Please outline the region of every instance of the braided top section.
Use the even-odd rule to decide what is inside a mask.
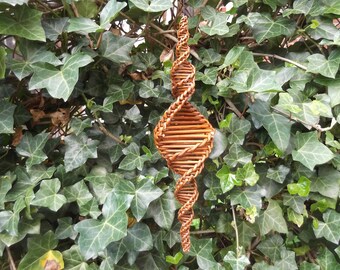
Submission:
[[[176,59],[173,64],[171,71],[172,89],[172,94],[176,99],[165,112],[163,116],[155,128],[154,133],[155,144],[163,157],[167,162],[168,167],[181,176],[176,185],[175,196],[182,206],[178,213],[178,218],[182,225],[180,232],[182,240],[182,247],[184,252],[190,251],[190,228],[194,215],[193,207],[198,197],[198,192],[195,178],[200,174],[204,166],[204,162],[211,151],[213,143],[213,136],[214,130],[210,124],[198,110],[188,101],[195,91],[195,67],[188,60],[190,53],[190,48],[188,45],[189,34],[188,29],[188,21],[187,17],[182,17],[177,34],[179,40],[176,46]]]

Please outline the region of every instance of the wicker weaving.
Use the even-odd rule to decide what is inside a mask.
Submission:
[[[176,100],[164,114],[154,131],[155,144],[162,155],[166,160],[169,168],[181,176],[176,184],[175,195],[182,206],[178,213],[178,218],[182,225],[180,232],[182,240],[182,247],[184,252],[190,251],[190,228],[194,215],[193,207],[198,197],[197,185],[195,179],[202,170],[204,166],[204,162],[211,150],[213,143],[213,136],[214,130],[210,124],[189,101],[195,90],[195,67],[187,60],[190,54],[190,49],[188,45],[189,33],[187,28],[188,24],[188,17],[183,17],[180,22],[179,29],[177,33],[179,40],[176,47],[176,58],[171,69],[172,93]]]

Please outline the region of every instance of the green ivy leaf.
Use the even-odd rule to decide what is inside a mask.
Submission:
[[[162,196],[150,203],[150,204],[147,210],[147,216],[151,216],[160,227],[165,229],[170,230],[172,224],[175,216],[175,212],[176,208],[174,194],[169,190],[167,190]]]
[[[205,84],[208,85],[214,85],[216,84],[217,74],[217,69],[216,67],[212,67],[210,68],[206,68],[204,71],[204,73],[198,72],[196,72],[196,80],[200,80],[201,81]]]
[[[324,222],[320,221],[319,222],[318,228],[313,228],[316,237],[319,238],[323,237],[329,241],[338,244],[338,243],[340,239],[340,214],[338,213],[334,210],[328,210],[324,213],[323,214],[323,218]]]
[[[219,129],[215,129],[214,136],[214,141],[213,148],[209,156],[210,159],[215,159],[219,157],[225,150],[227,148],[228,142],[227,138]]]
[[[300,266],[299,270],[320,270],[320,266],[318,265],[307,262],[302,262],[300,265]]]
[[[324,166],[326,167],[320,167],[318,177],[314,180],[312,181],[311,186],[311,191],[320,193],[324,196],[335,199],[339,196],[340,187],[339,180],[340,172],[329,166]]]
[[[307,60],[309,61],[307,67],[307,71],[310,72],[315,73],[319,73],[324,76],[327,77],[331,78],[335,78],[335,76],[338,71],[340,62],[339,58],[340,54],[340,50],[336,50],[332,51],[327,60],[324,55],[320,54],[314,54],[308,57]]]
[[[298,194],[300,196],[305,197],[309,195],[311,182],[307,177],[301,176],[298,181],[297,183],[292,183],[287,185],[288,192],[292,195]]]
[[[172,3],[171,0],[148,0],[150,1],[144,0],[130,0],[130,2],[140,9],[146,12],[158,12],[166,10],[172,7]]]
[[[87,186],[83,180],[80,181],[73,185],[65,187],[63,190],[63,194],[64,194],[67,200],[67,202],[72,202],[76,201],[79,206],[81,206],[89,202],[93,197],[91,193],[89,191]]]
[[[197,263],[200,268],[203,269],[214,269],[218,266],[212,254],[212,239],[198,239],[192,238],[191,241],[191,248],[189,252],[189,255],[194,256],[196,256]]]
[[[252,27],[254,37],[259,44],[266,39],[279,36],[281,35],[290,36],[294,33],[295,29],[295,25],[290,20],[281,17],[275,21],[271,18],[269,14],[259,13],[255,12],[253,13],[249,13],[247,18],[243,18],[245,17],[240,17],[239,21],[245,21],[248,25]]]
[[[283,165],[280,165],[275,168],[269,168],[267,173],[266,177],[275,181],[282,184],[286,178],[290,171],[290,168],[287,167]]]
[[[143,98],[158,97],[160,93],[158,88],[155,88],[154,85],[153,81],[149,80],[145,80],[139,84],[140,87],[139,92],[139,96]]]
[[[296,135],[297,145],[296,150],[292,151],[293,160],[298,161],[311,170],[313,170],[316,165],[323,164],[329,161],[334,157],[332,152],[323,144],[318,140],[316,132],[301,133],[299,131]]]
[[[129,54],[136,40],[134,39],[123,36],[116,36],[114,35],[110,32],[105,32],[103,35],[102,39],[102,43],[100,49],[102,56],[116,63],[125,63],[131,61]]]
[[[270,136],[275,144],[281,151],[285,151],[289,145],[290,135],[290,130],[292,123],[285,117],[276,113],[271,112],[268,104],[262,101],[258,100],[250,107],[249,113],[250,112],[254,120],[259,121],[264,127],[268,132]]]
[[[105,249],[106,246],[110,243],[122,239],[127,233],[127,228],[128,220],[125,212],[129,207],[132,199],[132,195],[118,195],[111,193],[107,198],[102,208],[103,220],[91,219],[86,219],[76,224],[74,228],[80,234],[78,242],[82,254],[86,260],[90,258],[96,257],[99,252]]]
[[[124,118],[125,118],[135,123],[139,123],[141,121],[142,117],[142,114],[141,116],[140,111],[137,105],[132,106],[129,110],[125,110]]]
[[[313,7],[315,2],[314,0],[297,0],[293,2],[293,8],[284,10],[283,15],[284,17],[289,16],[292,14],[305,14],[305,15],[309,14]]]
[[[226,56],[223,63],[218,69],[219,70],[223,69],[235,63],[239,58],[242,52],[244,51],[245,47],[241,47],[237,46],[232,48],[231,49]]]
[[[126,156],[120,163],[119,168],[125,170],[129,170],[127,171],[134,170],[136,167],[138,170],[142,170],[144,162],[148,159],[146,155],[140,156],[140,150],[139,146],[135,143],[134,142],[129,145],[129,146],[122,150],[123,152]]]
[[[100,26],[102,29],[109,30],[109,29],[111,26],[111,21],[115,19],[119,13],[127,4],[124,2],[118,2],[115,0],[110,0],[105,6],[102,10],[100,14]]]
[[[296,270],[298,269],[295,258],[295,254],[293,251],[289,251],[285,249],[284,248],[281,252],[281,260],[277,261],[274,263],[274,267],[275,269],[290,270]]]
[[[244,189],[238,188],[234,188],[230,193],[230,197],[231,205],[235,205],[239,204],[245,209],[250,208],[254,206],[259,210],[262,206],[261,194],[260,194],[258,186],[253,186],[255,187],[247,187]]]
[[[41,25],[41,20],[42,12],[30,8],[26,5],[20,5],[10,9],[3,13],[0,19],[0,34],[13,35],[25,38],[31,40],[46,41],[45,36],[44,30]]]
[[[216,173],[216,175],[220,180],[220,186],[222,190],[223,194],[224,193],[233,189],[235,185],[240,186],[242,185],[242,178],[241,180],[237,179],[235,174],[231,172],[230,171],[229,167],[227,165],[223,165],[221,169]]]
[[[250,162],[251,162],[252,156],[252,154],[244,150],[241,145],[236,144],[232,144],[229,149],[229,152],[223,159],[226,164],[231,167],[235,167],[238,164],[246,164]]]
[[[245,136],[249,131],[251,127],[251,125],[249,121],[245,119],[241,119],[239,118],[234,114],[232,114],[230,125],[225,129],[231,134],[228,137],[228,141],[232,144],[234,143],[239,144],[243,144]]]
[[[254,165],[250,162],[251,163],[248,163],[241,168],[238,168],[236,174],[236,178],[238,182],[242,182],[243,181],[247,183],[248,185],[253,186],[256,184],[259,179],[259,176],[255,171]]]
[[[87,264],[85,260],[80,251],[79,246],[75,245],[74,245],[69,249],[62,252],[63,256],[65,269],[76,270],[91,270],[90,266]]]
[[[163,193],[163,191],[146,178],[137,183],[134,194],[135,195],[131,203],[131,209],[133,214],[137,220],[138,221],[140,221],[145,214],[148,208],[150,203],[160,197]]]
[[[295,211],[289,208],[287,210],[288,221],[290,221],[297,225],[300,228],[302,225],[304,221],[304,216],[295,212]]]
[[[49,134],[47,133],[41,133],[33,137],[31,133],[27,132],[24,136],[20,143],[16,148],[16,150],[19,154],[23,156],[28,157],[26,164],[29,168],[30,167],[36,164],[39,164],[47,158],[46,154],[44,153],[43,149],[45,145],[48,140]]]
[[[132,252],[139,251],[139,252],[151,250],[153,246],[152,240],[152,236],[149,228],[146,224],[142,223],[137,223],[132,227],[127,230],[127,236],[122,240],[127,250]]]
[[[78,118],[72,118],[70,124],[71,128],[71,132],[72,132],[77,136],[81,134],[84,130],[84,129],[89,128],[92,126],[91,121],[92,120],[88,118],[84,120],[82,120]]]
[[[59,69],[49,64],[37,64],[33,66],[34,73],[29,83],[29,89],[32,90],[39,88],[46,88],[50,95],[55,98],[61,98],[67,101],[74,89],[74,87],[78,80],[79,72],[79,68],[87,65],[93,61],[93,60],[90,56],[83,53],[75,53],[77,54],[69,55],[64,58],[64,65]]]
[[[260,228],[261,234],[264,235],[270,232],[271,230],[276,231],[280,233],[287,233],[288,231],[286,222],[283,216],[283,214],[282,210],[280,206],[277,202],[273,200],[269,200],[269,204],[267,208],[260,216],[259,226]]]
[[[223,259],[226,262],[231,266],[233,270],[244,270],[246,266],[250,264],[250,262],[248,258],[244,255],[237,257],[239,256],[236,256],[234,251],[228,251],[228,252]]]
[[[283,197],[283,203],[285,206],[289,206],[292,209],[297,213],[299,214],[303,214],[305,210],[305,207],[304,202],[305,202],[307,198],[305,197],[296,196],[292,196],[288,194],[284,194]]]
[[[32,202],[33,205],[41,206],[43,207],[47,207],[53,211],[58,211],[67,201],[64,195],[60,194],[58,194],[58,190],[59,192],[61,186],[60,181],[56,178],[48,180],[43,180],[40,185],[40,189],[36,192],[34,200]]]
[[[5,100],[0,100],[0,120],[1,118],[0,127],[0,133],[14,133],[13,127],[14,123],[14,119],[13,115],[16,107],[17,106]]]
[[[47,252],[52,249],[56,248],[58,242],[55,238],[53,232],[49,231],[43,235],[39,235],[28,239],[28,251],[24,258],[20,261],[20,263],[18,267],[18,270],[33,270],[40,269],[40,265],[39,264],[41,257]]]
[[[336,259],[332,252],[325,247],[323,247],[319,253],[317,257],[317,262],[322,270],[330,269],[334,269],[338,268],[339,264]]]
[[[5,63],[7,53],[5,49],[6,48],[1,47],[0,50],[0,79],[2,79],[5,77],[6,65],[6,61]]]
[[[77,32],[85,35],[86,34],[95,32],[100,29],[100,26],[91,19],[90,18],[76,17],[74,18],[70,18],[69,20],[69,24],[67,28],[67,31],[70,32]]]
[[[183,257],[183,254],[180,252],[178,252],[174,255],[176,256],[167,255],[166,258],[166,262],[170,263],[174,265],[180,264],[179,263]]]
[[[58,226],[56,229],[55,234],[57,239],[64,239],[69,238],[74,240],[76,238],[77,234],[73,227],[73,221],[71,217],[65,217],[58,219]]]
[[[268,257],[273,261],[276,261],[281,259],[281,252],[284,248],[283,244],[284,242],[282,237],[278,234],[274,234],[274,235],[261,242],[257,247],[262,253]]]
[[[12,5],[12,6],[19,5],[27,4],[28,0],[0,0],[0,3],[6,3]]]
[[[52,41],[56,41],[59,35],[64,31],[66,27],[68,22],[68,18],[47,18],[42,21],[42,25],[44,29],[46,36],[46,38]]]
[[[66,172],[72,171],[73,169],[77,168],[82,165],[86,162],[88,158],[97,158],[97,146],[99,143],[99,141],[93,140],[88,138],[85,133],[82,133],[78,136],[70,135],[65,138],[65,144],[66,148],[65,155],[65,160],[64,158]]]

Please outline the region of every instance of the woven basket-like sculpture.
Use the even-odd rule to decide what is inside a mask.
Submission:
[[[195,90],[195,67],[187,60],[190,54],[190,49],[187,43],[189,38],[188,25],[188,21],[187,17],[183,17],[180,22],[179,29],[177,33],[179,40],[176,47],[176,58],[171,69],[172,93],[176,100],[164,114],[154,131],[154,137],[155,143],[158,149],[167,162],[169,168],[181,176],[176,185],[175,196],[182,206],[178,213],[178,218],[182,225],[180,232],[182,240],[182,247],[184,252],[190,251],[190,228],[194,215],[193,207],[198,197],[197,185],[195,179],[202,170],[204,166],[204,162],[211,151],[213,143],[213,136],[214,130],[210,124],[188,100],[193,94]]]

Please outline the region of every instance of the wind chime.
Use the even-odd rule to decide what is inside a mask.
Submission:
[[[189,101],[195,90],[195,67],[187,60],[190,54],[190,49],[188,45],[189,34],[188,29],[188,20],[185,15],[180,22],[177,34],[179,40],[176,46],[176,59],[173,64],[171,71],[172,89],[172,94],[176,100],[166,111],[154,130],[154,139],[157,147],[164,159],[166,159],[168,167],[181,176],[176,185],[175,196],[182,206],[178,213],[178,218],[182,225],[180,231],[183,251],[187,253],[190,249],[190,228],[194,215],[193,207],[198,197],[198,192],[195,178],[200,174],[204,166],[204,162],[211,151],[213,144],[213,139],[214,129],[204,117]]]

